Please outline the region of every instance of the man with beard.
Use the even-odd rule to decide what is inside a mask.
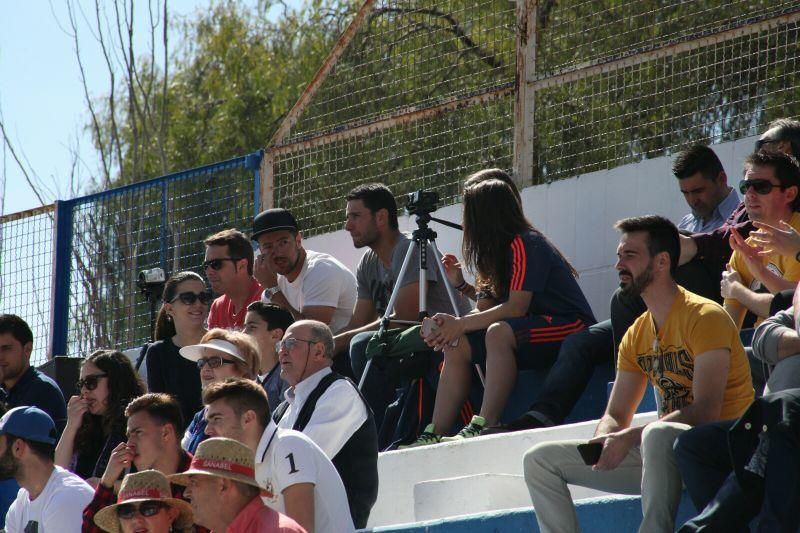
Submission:
[[[647,308],[626,333],[620,344],[616,378],[606,410],[588,444],[595,444],[598,455],[592,460],[584,460],[577,446],[587,444],[586,439],[540,443],[527,452],[524,459],[525,476],[541,531],[578,531],[578,524],[567,483],[608,491],[642,495],[643,520],[640,528],[642,532],[672,531],[682,488],[681,478],[675,465],[672,449],[675,437],[695,425],[741,416],[754,397],[748,363],[735,326],[721,306],[679,287],[673,278],[680,251],[678,232],[671,222],[660,216],[643,216],[622,220],[615,225],[623,233],[617,251],[620,286],[628,294],[642,296]],[[633,416],[649,381],[665,399],[657,421],[643,426],[630,426]]]
[[[255,276],[264,288],[263,300],[279,305],[290,311],[295,320],[308,319],[316,320],[327,324],[333,332],[338,332],[350,322],[356,300],[356,280],[352,273],[340,262],[330,255],[305,249],[302,242],[302,234],[293,215],[285,209],[276,208],[267,210],[254,217],[251,239],[258,243],[261,253],[256,262]]]
[[[379,327],[380,319],[386,310],[392,293],[396,290],[392,319],[399,320],[391,327],[406,327],[409,321],[419,321],[419,251],[414,252],[402,279],[399,278],[401,267],[412,241],[410,236],[400,231],[395,197],[384,184],[373,183],[359,186],[351,190],[347,197],[345,230],[349,233],[356,248],[367,248],[356,269],[357,289],[357,300],[351,321],[344,330],[334,337],[336,360],[342,357],[341,352],[348,352],[354,376],[359,383],[367,363],[366,350],[368,342]],[[377,428],[381,427],[385,409],[395,398],[398,381],[376,365],[372,365],[369,377],[364,383],[361,390],[374,412]],[[432,249],[429,245],[427,253],[428,260],[426,301],[428,314],[454,313],[446,288],[447,280],[440,280]],[[471,303],[459,292],[456,296],[457,313],[461,316],[471,310]]]
[[[81,531],[81,511],[92,499],[93,490],[86,482],[76,475],[54,464],[53,458],[57,435],[54,422],[45,412],[35,407],[21,406],[10,410],[0,420],[0,477],[14,477],[21,487],[6,516],[6,532],[11,533],[77,533]]]
[[[733,251],[727,270],[722,274],[721,289],[725,308],[740,328],[747,310],[762,318],[769,317],[774,294],[793,288],[800,279],[800,263],[797,258],[773,253],[765,257],[760,254],[761,248],[754,245],[752,238],[744,239],[734,230],[730,241]],[[750,220],[779,228],[782,222],[787,223],[796,230],[800,229],[800,168],[796,159],[780,152],[761,151],[750,156],[745,160],[744,178],[739,185]]]

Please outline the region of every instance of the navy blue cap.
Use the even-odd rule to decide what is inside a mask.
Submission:
[[[0,434],[12,435],[27,440],[49,444],[56,444],[57,440],[57,434],[54,422],[50,416],[42,410],[36,407],[28,406],[19,406],[8,411],[0,420]]]

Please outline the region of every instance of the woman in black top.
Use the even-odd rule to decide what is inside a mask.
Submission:
[[[172,275],[166,282],[162,297],[163,303],[156,320],[154,336],[156,340],[147,350],[146,361],[148,388],[150,392],[161,392],[173,395],[180,404],[185,424],[202,407],[199,371],[196,364],[180,356],[179,351],[180,347],[198,344],[206,331],[205,325],[210,305],[213,299],[202,278],[194,272],[184,271]]]
[[[55,451],[55,464],[68,469],[91,482],[98,481],[105,470],[111,451],[120,443],[126,441],[127,420],[124,413],[129,402],[145,393],[144,383],[133,368],[127,356],[116,350],[97,350],[85,359],[80,369],[80,379],[76,387],[78,394],[71,397],[67,407],[67,423]]]

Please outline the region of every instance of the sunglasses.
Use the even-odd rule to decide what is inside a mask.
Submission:
[[[747,194],[748,189],[752,188],[756,194],[763,195],[769,194],[773,188],[777,188],[784,190],[786,187],[780,185],[776,185],[765,179],[754,179],[750,180],[741,180],[739,183],[739,190],[742,195]]]
[[[201,358],[196,361],[197,366],[200,370],[207,364],[211,369],[215,369],[220,367],[226,364],[234,365],[237,363],[234,361],[225,359],[220,356],[212,356],[207,358]]]
[[[97,388],[100,378],[107,377],[107,374],[103,373],[101,374],[95,374],[89,375],[84,378],[79,380],[76,384],[76,388],[78,392],[81,392],[84,387],[89,391],[93,391]]]
[[[781,142],[780,140],[776,139],[760,139],[756,141],[755,146],[755,150],[756,152],[760,151],[763,146],[767,144],[776,144]]]
[[[320,341],[302,339],[298,338],[291,337],[286,339],[276,342],[275,347],[276,352],[279,352],[283,350],[290,351],[300,342],[305,342],[311,345],[315,344]]]
[[[173,303],[178,300],[185,305],[193,305],[198,299],[202,305],[209,305],[213,301],[213,297],[211,293],[207,291],[198,293],[188,292],[184,292],[177,295],[167,303]]]
[[[211,269],[216,271],[221,270],[223,266],[225,261],[230,261],[235,262],[241,259],[240,258],[232,257],[226,257],[224,258],[220,258],[204,261],[202,265],[203,270]]]
[[[133,519],[137,512],[144,517],[151,517],[156,515],[163,509],[167,507],[167,505],[161,502],[155,501],[145,501],[138,505],[132,504],[121,504],[116,509],[117,516],[121,519]]]

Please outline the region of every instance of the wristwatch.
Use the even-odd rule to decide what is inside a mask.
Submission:
[[[276,285],[276,286],[271,287],[264,290],[264,295],[266,298],[271,300],[274,295],[279,292],[280,292],[280,287]]]

